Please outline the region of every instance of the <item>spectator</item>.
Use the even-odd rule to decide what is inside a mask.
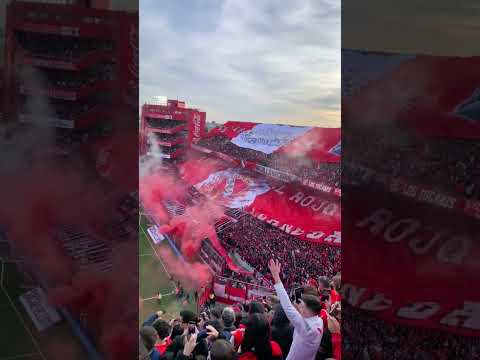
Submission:
[[[319,287],[319,291],[323,290],[324,289],[329,289],[330,287],[330,283],[327,277],[325,276],[320,276],[318,280]]]
[[[332,352],[336,360],[341,360],[341,339],[340,324],[338,320],[332,316],[328,315],[328,329],[331,334],[332,344]]]
[[[183,310],[180,312],[181,322],[181,326],[183,331],[182,335],[172,338],[172,343],[167,349],[167,353],[175,358],[177,355],[182,354],[185,347],[187,343],[191,345],[191,340],[193,335],[195,335],[195,342],[199,331],[196,325],[198,322],[196,315],[192,311],[188,310]],[[208,349],[207,344],[205,339],[202,339],[197,342],[192,350],[192,354],[195,356],[199,355],[208,356]],[[192,334],[189,329],[190,328],[194,330]],[[190,350],[189,346],[187,350]]]
[[[269,265],[270,270],[275,283],[274,286],[282,306],[287,316],[294,327],[293,341],[288,355],[287,360],[301,359],[310,360],[314,360],[320,345],[323,332],[323,323],[318,315],[321,309],[321,303],[318,297],[308,294],[303,295],[298,304],[298,311],[291,303],[289,297],[281,281],[280,276],[281,266],[278,261],[270,260]]]
[[[248,313],[250,318],[253,314],[265,314],[265,309],[263,304],[255,301],[252,301],[250,304]]]
[[[149,317],[143,322],[142,326],[152,326],[155,321],[162,318],[163,312],[164,311],[160,310],[153,314]]]
[[[234,360],[235,358],[235,353],[233,347],[231,343],[223,339],[219,339],[214,342],[210,350],[210,360]]]
[[[272,340],[276,341],[280,345],[282,352],[285,356],[289,353],[290,349],[293,339],[293,327],[287,317],[281,305],[277,304],[274,308],[274,313],[272,321]]]
[[[156,350],[155,345],[158,338],[157,332],[156,331],[153,327],[149,326],[143,326],[140,331],[140,336],[143,343],[148,353],[150,359],[153,360],[160,360],[161,358],[160,353]]]
[[[156,330],[158,335],[158,339],[155,345],[155,347],[160,354],[161,355],[165,354],[167,348],[172,342],[170,335],[172,328],[168,322],[162,319],[158,319],[151,325]]]
[[[139,338],[139,360],[148,360],[150,359],[150,355],[149,352],[145,346],[141,336]]]
[[[234,310],[230,307],[225,307],[222,312],[222,315],[223,329],[229,332],[230,333],[236,329],[234,325],[235,321],[235,314]]]
[[[246,328],[244,338],[240,348],[240,355],[237,360],[261,360],[282,359],[282,354],[280,346],[275,342],[270,340],[270,327],[264,315],[256,313],[251,315]]]

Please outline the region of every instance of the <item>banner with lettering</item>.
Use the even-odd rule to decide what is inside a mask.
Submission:
[[[480,253],[480,245],[477,240],[480,233],[480,224],[475,220],[453,211],[410,200],[402,196],[363,187],[347,190],[349,201],[343,204],[343,229],[349,251],[342,254],[343,262],[342,273],[344,301],[354,306],[370,311],[387,320],[417,327],[435,328],[475,336],[480,336],[480,289],[476,286]]]
[[[341,246],[341,210],[340,201],[338,197],[302,187],[295,183],[284,184],[239,167],[225,167],[225,164],[219,162],[198,160],[188,160],[179,167],[183,179],[209,198],[227,207],[242,209],[259,219],[266,222],[291,235],[299,237],[303,240],[337,246]],[[202,169],[191,174],[194,169]]]
[[[223,125],[210,131],[207,137],[225,137],[230,140],[231,144],[243,148],[257,151],[267,155],[274,154],[283,154],[287,157],[308,159],[317,162],[339,163],[341,156],[341,128],[329,128],[307,127],[283,125],[271,124],[262,124],[243,122],[228,122]]]
[[[323,243],[335,246],[341,246],[341,208],[339,198],[318,192],[310,191],[304,188],[300,188],[295,184],[283,184],[274,188],[270,191],[264,194],[258,195],[253,203],[245,209],[255,217],[266,222],[291,235],[297,236],[304,240],[317,243]]]

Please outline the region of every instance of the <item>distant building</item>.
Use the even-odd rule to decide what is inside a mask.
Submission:
[[[184,101],[174,100],[167,100],[167,103],[163,105],[157,104],[143,104],[141,111],[140,136],[140,150],[142,154],[155,156],[157,151],[162,158],[173,160],[180,158],[184,155],[189,147],[197,142],[204,137],[205,129],[206,113],[192,108],[187,107]]]

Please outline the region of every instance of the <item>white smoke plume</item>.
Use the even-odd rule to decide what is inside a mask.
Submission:
[[[147,140],[148,154],[140,157],[140,167],[139,165],[140,179],[146,176],[161,171],[163,164],[163,154],[159,145],[158,145],[156,137],[154,133],[150,132],[147,136]]]
[[[51,108],[47,98],[42,94],[30,95],[26,97],[26,101],[22,108],[28,115],[29,126],[20,122],[13,122],[11,118],[0,124],[1,132],[3,136],[0,139],[0,152],[2,155],[0,158],[0,175],[20,173],[28,170],[37,155],[53,144],[54,138],[54,133],[52,127],[46,121],[55,111]],[[45,86],[45,80],[37,69],[29,66],[25,66],[17,73],[20,84],[25,88],[32,89],[39,89]]]

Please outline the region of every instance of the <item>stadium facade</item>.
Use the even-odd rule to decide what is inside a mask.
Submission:
[[[141,154],[152,155],[153,146],[158,147],[160,153],[163,158],[174,160],[182,157],[191,146],[201,140],[205,135],[205,131],[206,113],[199,110],[186,107],[185,101],[173,100],[167,100],[166,105],[154,104],[144,104],[141,111],[140,134],[140,150]]]
[[[138,18],[131,13],[98,9],[77,5],[68,6],[53,4],[26,2],[13,2],[7,8],[5,44],[4,79],[4,110],[7,119],[27,123],[40,121],[54,127],[75,130],[89,128],[103,121],[112,121],[116,111],[127,106],[136,107],[138,91]]]
[[[115,177],[115,173],[135,174],[133,188],[137,187],[137,153],[133,150],[135,168],[125,172],[128,161],[122,161],[122,170],[111,169],[117,163],[108,154],[119,148],[124,149],[129,139],[136,151],[138,142],[136,135],[138,110],[138,13],[108,10],[113,6],[107,1],[10,1],[5,8],[5,36],[0,86],[2,122],[7,133],[32,133],[40,138],[44,134],[43,129],[54,137],[35,149],[37,153],[47,153],[47,159],[53,159],[55,164],[70,166],[77,163],[79,157],[88,164],[88,168],[97,171],[90,174],[92,187],[101,187],[105,196],[112,195],[116,198],[109,214],[101,214],[104,218],[91,221],[85,213],[79,221],[63,219],[48,225],[48,235],[41,240],[57,244],[59,261],[67,259],[72,265],[73,277],[88,271],[107,277],[114,269],[112,257],[116,249],[129,242],[133,233],[136,239],[138,228],[138,200],[130,187],[126,190]],[[101,320],[81,308],[59,307],[63,318],[68,321],[92,358],[99,358],[97,347],[100,347]],[[34,286],[47,292],[61,284],[55,283],[53,271],[41,271],[27,259],[16,266],[20,272],[33,279]],[[20,256],[10,227],[4,231],[13,254]],[[51,200],[44,205],[58,209],[69,204],[58,204]],[[65,181],[61,175],[51,174],[51,181]],[[5,136],[15,146],[16,136]],[[59,183],[58,191],[60,194],[65,183]],[[127,150],[118,155],[124,160]],[[98,204],[106,199],[97,197]],[[83,322],[87,314],[90,320]]]

